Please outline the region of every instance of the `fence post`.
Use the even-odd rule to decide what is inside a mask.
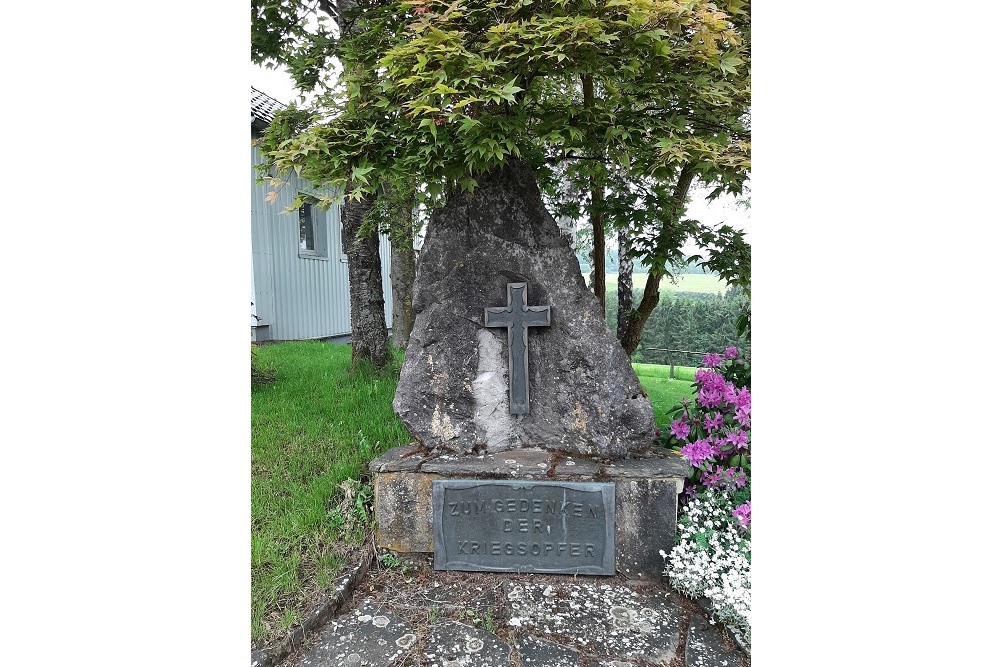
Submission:
[[[669,379],[674,379],[675,375],[674,369],[673,352],[668,349],[668,358],[670,367],[669,374]]]

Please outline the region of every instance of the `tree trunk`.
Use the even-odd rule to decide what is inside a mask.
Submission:
[[[374,203],[375,197],[367,194],[359,201],[345,200],[343,211],[343,241],[344,251],[348,258],[348,270],[351,318],[352,354],[352,366],[362,359],[369,358],[377,369],[382,369],[388,361],[388,335],[385,321],[384,302],[378,235],[374,233],[364,236],[359,235],[365,216]]]
[[[641,301],[634,314],[630,317],[624,332],[619,338],[627,354],[631,356],[638,347],[645,324],[659,301],[659,287],[663,273],[650,270]],[[688,162],[681,170],[672,195],[672,210],[668,211],[658,235],[654,255],[666,252],[666,244],[670,227],[678,222],[684,210],[684,203],[694,176],[694,166]]]
[[[393,301],[393,322],[392,333],[393,345],[400,348],[406,348],[413,327],[415,316],[413,306],[413,287],[415,276],[415,254],[413,248],[414,231],[413,224],[412,195],[398,207],[390,237],[392,251],[391,274]]]
[[[618,282],[618,304],[616,337],[621,341],[627,328],[629,318],[633,305],[633,260],[628,254],[630,246],[628,232],[624,229],[618,232],[619,261]]]
[[[362,359],[369,358],[379,371],[386,365],[389,354],[388,336],[385,317],[378,234],[374,232],[366,236],[360,235],[364,218],[375,202],[375,195],[366,195],[358,201],[345,199],[342,219],[343,223],[342,238],[343,248],[348,260],[348,272],[351,316],[352,366]],[[361,30],[360,17],[353,14],[358,7],[357,0],[339,0],[336,5],[338,11],[336,21],[342,38],[349,38]],[[324,8],[328,11],[333,7],[327,2]]]
[[[605,234],[604,229],[603,207],[604,193],[603,183],[599,183],[596,177],[590,176],[591,208],[590,214],[593,236],[592,288],[600,304],[600,311],[602,320],[606,315]],[[592,107],[594,101],[593,78],[591,74],[582,74],[581,78],[583,87],[584,108]]]

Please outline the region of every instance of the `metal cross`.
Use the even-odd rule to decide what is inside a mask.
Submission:
[[[509,380],[510,414],[529,414],[527,339],[528,326],[550,326],[550,306],[527,306],[527,283],[507,283],[507,297],[508,305],[504,307],[485,307],[485,327],[506,327],[508,335],[509,363]]]

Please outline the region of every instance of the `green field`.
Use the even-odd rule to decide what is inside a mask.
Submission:
[[[669,420],[665,414],[683,398],[694,398],[692,384],[696,369],[691,367],[675,366],[675,379],[670,379],[669,374],[669,366],[664,366],[652,364],[632,363],[633,366],[643,388],[652,402],[657,427],[664,431],[669,425]]]
[[[727,288],[726,282],[716,276],[705,274],[685,274],[677,276],[675,285],[667,278],[661,279],[660,291],[689,292],[711,294],[724,294]],[[637,273],[633,275],[633,289],[639,289],[644,288],[649,274]],[[607,273],[605,282],[610,290],[617,290],[618,273]]]

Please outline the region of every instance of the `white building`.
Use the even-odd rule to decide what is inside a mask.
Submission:
[[[295,213],[282,213],[299,193],[316,195],[321,191],[308,182],[291,174],[274,203],[265,202],[265,196],[270,189],[267,184],[257,182],[258,174],[254,167],[266,161],[255,144],[251,146],[251,224],[252,246],[251,299],[251,324],[254,341],[295,340],[346,337],[351,333],[347,260],[342,245],[340,207],[335,205],[326,210],[306,203]],[[284,105],[251,86],[251,135],[256,140]],[[391,328],[392,300],[390,277],[390,247],[388,238],[383,235],[380,240],[386,322]]]

